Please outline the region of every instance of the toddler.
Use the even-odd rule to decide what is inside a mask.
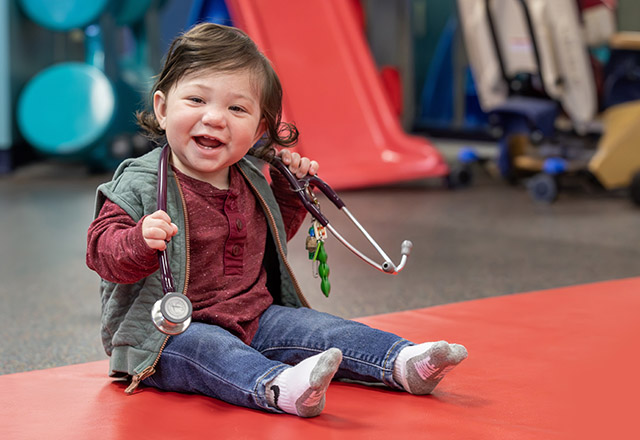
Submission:
[[[174,40],[152,91],[152,110],[137,113],[139,123],[152,137],[171,148],[166,212],[156,209],[157,169],[161,147],[139,158],[124,160],[111,180],[97,189],[95,218],[88,231],[87,265],[101,276],[102,339],[110,361],[110,376],[131,377],[130,394],[141,384],[164,390],[208,395],[240,406],[307,417],[317,416],[324,409],[326,389],[334,377],[382,384],[414,394],[430,394],[447,372],[468,356],[465,347],[443,341],[415,344],[401,337],[309,308],[287,261],[286,244],[303,223],[306,211],[281,174],[271,173],[272,184],[243,156],[256,144],[261,155],[278,147],[281,159],[297,177],[317,174],[319,163],[285,149],[295,144],[299,133],[294,125],[282,121],[282,87],[270,63],[246,34],[235,28],[207,23],[197,25]],[[183,334],[168,336],[156,329],[151,319],[151,307],[163,295],[157,253],[166,248],[176,288],[188,297],[193,305],[192,323]]]

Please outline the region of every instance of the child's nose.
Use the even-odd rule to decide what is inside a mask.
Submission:
[[[219,127],[217,126],[226,126],[226,118],[223,110],[216,106],[213,106],[206,108],[202,118],[202,122],[207,125]]]

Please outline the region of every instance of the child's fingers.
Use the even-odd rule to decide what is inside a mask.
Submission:
[[[318,162],[311,160],[306,157],[301,157],[298,166],[296,170],[293,170],[291,166],[290,168],[295,174],[297,178],[302,178],[307,175],[316,175],[318,171],[319,167]]]
[[[150,248],[156,250],[160,251],[164,251],[167,247],[167,242],[164,240],[157,240],[145,239],[145,241]]]
[[[307,175],[310,167],[310,163],[311,161],[306,157],[301,157],[299,163],[298,168],[296,172],[296,177],[301,178]]]
[[[299,178],[306,176],[308,174],[313,175],[317,174],[319,167],[318,162],[311,160],[307,157],[303,157],[298,153],[285,150],[281,150],[280,155],[282,161],[288,166],[289,170]]]
[[[148,216],[150,218],[164,221],[168,223],[171,223],[171,219],[170,217],[165,211],[161,210],[158,210]]]
[[[301,157],[299,153],[294,152],[290,155],[291,157],[289,167],[290,171],[295,174],[298,172],[300,165],[301,161]]]
[[[165,211],[159,210],[150,215],[152,219],[159,221],[158,225],[161,225],[166,232],[168,233],[169,237],[176,235],[178,231],[178,226],[172,223],[171,219]]]
[[[291,162],[291,153],[289,150],[283,149],[278,153],[282,161],[285,165],[289,165]]]
[[[301,157],[299,153],[290,151],[286,149],[282,149],[279,153],[281,159],[284,164],[287,165],[292,172],[296,172],[299,166]]]
[[[147,231],[143,233],[143,237],[148,246],[152,249],[159,250],[161,251],[166,249],[167,244],[171,237],[166,231],[161,228],[157,228],[151,227]]]
[[[150,223],[143,231],[143,236],[148,239],[169,240],[173,235],[173,228],[165,223]]]
[[[152,249],[161,251],[166,249],[167,243],[170,238],[166,232],[160,228],[155,227],[151,227],[143,232],[143,237],[147,245]]]
[[[145,241],[152,249],[161,250],[166,249],[166,242],[170,240],[178,231],[177,225],[171,222],[171,220],[167,213],[163,211],[157,211],[143,219],[142,230],[142,234]]]
[[[316,175],[318,172],[319,168],[319,164],[317,161],[313,160],[312,160],[310,164],[310,166],[308,174],[312,175]]]

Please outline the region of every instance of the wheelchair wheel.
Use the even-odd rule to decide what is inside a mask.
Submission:
[[[469,187],[473,182],[473,171],[470,164],[458,164],[451,167],[450,173],[447,177],[447,186],[452,189],[463,188]]]
[[[556,202],[558,195],[558,184],[556,178],[548,174],[541,173],[532,177],[527,184],[527,188],[530,195],[533,199],[540,202],[551,203]]]

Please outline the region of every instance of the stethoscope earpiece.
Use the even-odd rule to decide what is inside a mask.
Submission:
[[[170,269],[166,250],[158,252],[162,288],[165,295],[155,303],[151,311],[151,317],[154,324],[158,330],[168,335],[177,335],[185,331],[191,323],[192,305],[189,299],[184,295],[175,291],[174,282]],[[162,151],[158,168],[157,203],[158,209],[166,212],[167,208],[167,187],[168,165],[169,148],[166,144]]]
[[[185,295],[175,292],[169,292],[156,302],[153,307],[151,313],[153,322],[157,329],[166,334],[171,335],[176,335],[184,332],[191,323],[192,305]]]

